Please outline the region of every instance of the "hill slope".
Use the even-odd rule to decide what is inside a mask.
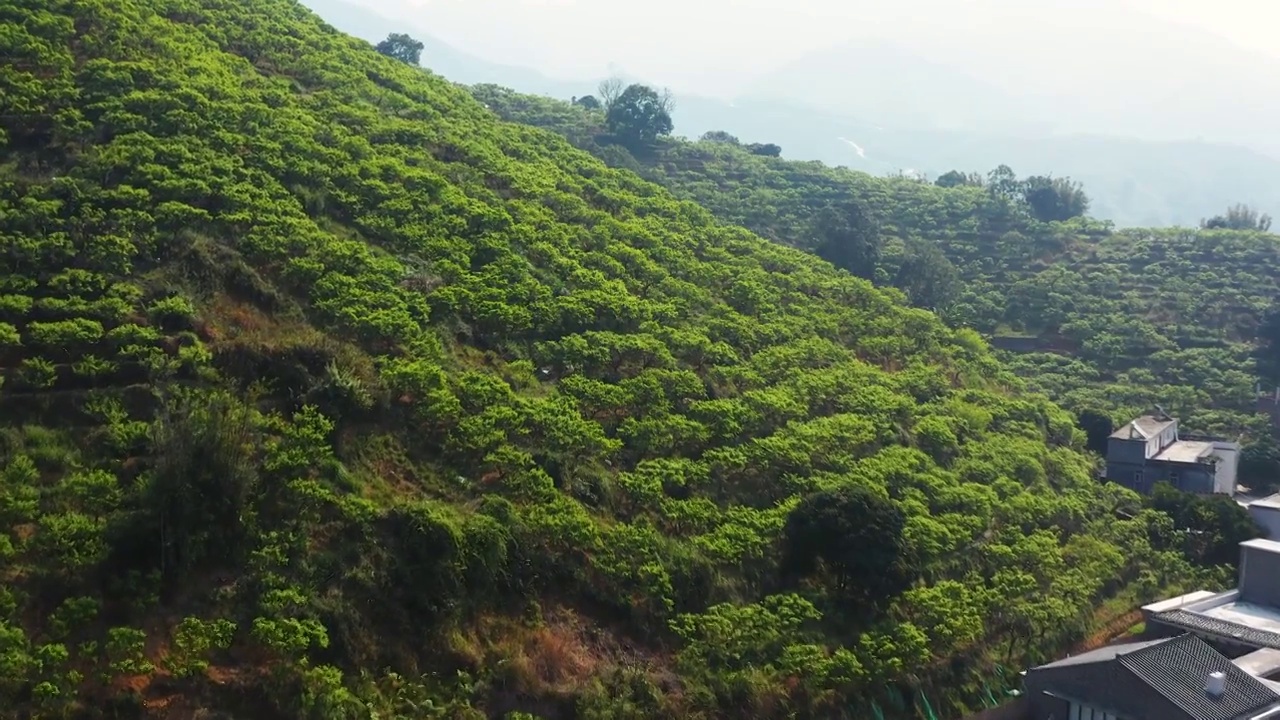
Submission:
[[[246,717],[524,717],[565,718],[867,716],[870,706],[921,695],[956,711],[978,702],[993,665],[1045,657],[1086,633],[1100,607],[1123,607],[1182,581],[1210,582],[1184,558],[1168,516],[1140,508],[1133,494],[1095,484],[1071,418],[1005,372],[978,338],[801,252],[765,241],[537,129],[501,123],[463,90],[333,32],[291,0],[19,0],[0,9],[0,107],[0,573],[0,705],[48,715],[192,717],[205,708]]]
[[[730,143],[669,140],[639,159],[601,139],[604,131],[599,115],[552,100],[522,95],[492,86],[478,86],[472,91],[502,116],[553,129],[615,165],[627,167],[714,212],[722,220],[740,224],[780,243],[812,250],[819,240],[813,220],[828,205],[854,199],[872,216],[885,243],[877,282],[902,286],[920,303],[937,307],[953,324],[972,327],[994,338],[999,346],[1024,351],[1007,357],[1022,376],[1072,410],[1101,409],[1119,422],[1157,402],[1181,416],[1195,432],[1264,436],[1266,420],[1255,412],[1255,373],[1249,354],[1263,316],[1280,289],[1270,269],[1280,258],[1280,235],[1245,231],[1137,228],[1115,231],[1106,223],[1081,218],[1064,223],[1043,223],[1011,210],[988,189],[968,186],[944,188],[905,177],[879,178],[842,168],[759,156]],[[920,247],[938,247],[960,281],[940,289],[920,263]]]

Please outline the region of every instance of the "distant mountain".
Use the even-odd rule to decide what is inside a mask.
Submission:
[[[591,92],[598,82],[578,82],[557,80],[529,68],[494,63],[470,54],[436,38],[409,22],[390,18],[344,0],[302,0],[302,4],[309,8],[336,29],[373,43],[379,42],[392,32],[406,32],[425,44],[420,61],[423,66],[451,81],[464,84],[493,83],[520,89],[526,92],[557,97],[564,97]]]
[[[849,28],[850,38],[835,47],[819,48],[755,80],[751,94],[803,100],[833,110],[846,112],[873,106],[916,120],[914,126],[974,130],[1005,130],[1011,123],[1040,122],[1061,133],[1115,134],[1167,141],[1197,139],[1241,144],[1270,152],[1280,152],[1272,121],[1280,112],[1280,60],[1242,48],[1209,32],[1154,17],[1117,0],[969,0],[943,12],[934,0],[897,0],[891,25],[892,44],[883,39],[891,33],[882,25]]]
[[[1128,138],[1053,133],[1037,111],[1007,112],[1003,124],[990,119],[984,131],[947,129],[975,124],[986,106],[1017,106],[1014,97],[996,85],[883,43],[870,43],[861,47],[818,52],[809,58],[829,76],[838,62],[850,62],[866,71],[844,74],[842,81],[826,80],[831,102],[813,105],[796,99],[823,89],[820,73],[803,74],[804,60],[758,82],[751,96],[732,102],[699,96],[677,95],[676,133],[694,138],[709,130],[724,130],[750,142],[773,142],[782,146],[785,157],[841,165],[878,175],[914,170],[934,177],[951,169],[982,172],[1005,163],[1021,174],[1051,174],[1079,179],[1093,199],[1092,214],[1124,226],[1192,225],[1234,203],[1243,202],[1280,216],[1280,160],[1243,147],[1197,141],[1147,142]],[[563,98],[594,93],[599,79],[559,80],[528,68],[493,63],[438,40],[409,21],[390,19],[343,0],[304,0],[307,5],[336,28],[374,43],[392,32],[408,32],[425,44],[421,64],[447,79],[464,84],[493,83],[525,92]],[[792,99],[765,97],[772,81],[781,89],[793,81]],[[903,82],[882,81],[890,61]],[[840,96],[864,99],[865,103],[839,101]]]
[[[1091,214],[1125,227],[1142,226],[1193,225],[1234,203],[1245,202],[1275,215],[1280,208],[1280,161],[1265,154],[1238,146],[1200,142],[1146,142],[1129,138],[1082,135],[1023,135],[896,128],[819,109],[762,100],[743,100],[730,106],[713,100],[693,99],[680,102],[678,125],[682,133],[693,137],[706,129],[722,129],[749,141],[770,141],[782,145],[785,157],[845,166],[878,175],[914,171],[934,177],[952,169],[984,172],[1004,162],[1021,174],[1069,176],[1084,183],[1093,201]]]
[[[875,116],[881,123],[907,127],[961,130],[981,126],[990,129],[1031,131],[1044,128],[1031,113],[1023,112],[1016,96],[946,62],[932,60],[896,44],[872,40],[814,52],[754,80],[744,94],[759,99],[775,98],[858,116]],[[991,108],[1008,109],[997,119],[991,117]]]
[[[1280,208],[1280,162],[1266,155],[1242,147],[1198,142],[1145,142],[1132,139],[1083,135],[1024,138],[1018,136],[952,132],[883,130],[853,137],[867,156],[844,163],[852,167],[866,165],[923,171],[933,177],[949,169],[984,171],[1003,161],[1021,173],[1069,176],[1084,183],[1093,200],[1093,215],[1127,226],[1191,225],[1235,202],[1246,202],[1265,209]],[[845,149],[833,141],[822,159],[836,163]]]

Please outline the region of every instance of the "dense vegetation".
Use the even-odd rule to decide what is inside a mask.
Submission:
[[[929,183],[906,177],[877,178],[853,171],[762,156],[725,134],[712,134],[697,143],[671,139],[634,154],[608,143],[598,114],[551,99],[526,96],[492,86],[478,86],[472,91],[503,117],[553,129],[614,165],[628,167],[713,211],[717,216],[785,244],[820,252],[833,235],[824,219],[834,210],[842,217],[864,216],[856,260],[845,265],[852,272],[900,287],[916,305],[935,308],[954,326],[971,327],[990,337],[1019,374],[1074,412],[1100,411],[1119,423],[1157,403],[1181,417],[1187,430],[1259,441],[1267,436],[1265,419],[1255,413],[1257,374],[1251,355],[1260,323],[1279,289],[1273,269],[1280,260],[1280,237],[1268,234],[1270,219],[1240,205],[1204,222],[1204,229],[1118,230],[1083,215],[1089,205],[1081,187],[1061,178],[1019,178],[1003,166],[985,177],[956,172]]]
[[[1171,517],[1124,490],[1096,483],[1074,419],[1007,373],[979,338],[808,254],[765,240],[624,171],[613,170],[550,132],[498,121],[464,90],[335,32],[290,0],[16,0],[1,7],[0,151],[0,707],[24,717],[193,716],[203,707],[250,718],[430,718],[869,717],[872,702],[899,718],[927,700],[948,711],[976,706],[1001,686],[992,669],[1052,656],[1137,601],[1226,576],[1187,548]]]

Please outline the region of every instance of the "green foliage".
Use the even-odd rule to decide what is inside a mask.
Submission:
[[[1267,334],[1258,330],[1265,312],[1280,288],[1265,268],[1275,265],[1280,247],[1265,218],[1244,205],[1232,209],[1205,230],[1179,229],[1114,231],[1108,224],[1087,218],[1088,199],[1079,185],[1061,177],[1021,177],[1004,165],[985,176],[953,170],[929,184],[904,176],[881,178],[813,162],[790,162],[761,157],[734,143],[667,141],[656,152],[619,164],[591,141],[589,118],[557,115],[553,103],[477,87],[474,92],[503,116],[553,129],[614,165],[631,167],[684,199],[695,200],[723,220],[739,224],[780,243],[815,251],[825,237],[814,229],[833,204],[855,202],[877,230],[881,249],[874,266],[865,259],[844,260],[826,249],[832,261],[876,282],[901,288],[913,304],[934,309],[952,326],[974,328],[989,338],[1012,369],[1037,389],[1077,413],[1092,408],[1124,421],[1158,401],[1191,432],[1257,441],[1269,432],[1266,421],[1256,413],[1255,382],[1260,378],[1268,391],[1280,383],[1280,372],[1249,361],[1256,339],[1265,347]],[[960,281],[953,285],[949,265]]]
[[[911,577],[909,557],[904,536],[905,519],[901,511],[888,499],[862,486],[852,486],[806,497],[790,512],[784,532],[785,549],[782,564],[784,573],[805,576],[817,571],[819,561],[832,574],[834,590],[856,604],[881,602],[905,589]]]
[[[148,306],[147,313],[152,322],[161,327],[172,330],[186,329],[194,319],[196,314],[195,308],[189,300],[181,296],[172,296],[157,300]]]
[[[660,137],[670,134],[674,126],[670,113],[670,99],[651,88],[640,84],[632,84],[607,106],[606,123],[611,134],[624,145],[634,150],[643,148],[653,143]]]
[[[1096,609],[1219,577],[1188,562],[1168,516],[1095,481],[1071,417],[1007,372],[973,330],[955,328],[821,259],[760,237],[537,128],[499,121],[467,91],[334,32],[291,0],[236,3],[178,0],[19,2],[0,11],[0,118],[0,372],[0,701],[27,714],[97,706],[126,686],[210,704],[208,713],[239,713],[240,697],[263,698],[280,717],[477,717],[571,705],[585,717],[830,717],[887,685],[943,682],[951,659],[985,667],[999,654],[1012,664],[1060,650],[1089,633]],[[859,275],[899,282],[914,302],[990,323],[1053,322],[1105,353],[1169,362],[1176,345],[1153,318],[1100,332],[1057,296],[1093,276],[1017,276],[1008,304],[993,279],[1072,233],[1098,237],[1096,223],[1038,223],[1012,198],[968,186],[950,191],[901,179],[882,182],[780,161],[777,146],[670,142],[663,96],[617,86],[600,95],[610,112],[549,101],[550,118],[620,166],[647,170],[626,147],[600,144],[610,123],[654,168],[691,181],[677,192],[777,240],[835,207],[825,232]],[[685,160],[706,157],[713,173],[760,168],[763,185],[728,201],[716,182],[694,182]],[[866,566],[845,541],[818,543],[833,526],[840,533],[880,528]],[[933,242],[966,279],[994,253],[989,283],[954,288],[947,265],[919,243]],[[792,588],[777,587],[785,563],[814,568]],[[487,87],[500,114],[529,100]],[[155,661],[172,673],[164,683],[145,683]],[[209,693],[204,674],[231,685]],[[800,176],[821,191],[792,192]]]
[[[725,131],[706,131],[699,139],[700,142],[724,143],[734,145],[740,145],[741,143],[737,137]]]
[[[252,449],[256,436],[254,412],[226,394],[182,398],[169,407],[154,426],[151,441],[156,461],[141,501],[156,545],[160,548],[159,567],[167,585],[171,587],[212,556],[228,560],[240,551],[245,538],[247,505],[258,481]]]
[[[418,65],[424,45],[421,41],[416,40],[406,34],[400,33],[390,33],[386,39],[378,43],[375,47],[377,52],[410,65]]]
[[[1273,437],[1265,436],[1244,446],[1239,459],[1238,468],[1238,482],[1258,492],[1273,492],[1280,491],[1280,444]]]
[[[18,376],[27,390],[35,391],[51,389],[57,380],[57,369],[54,363],[41,357],[31,357],[23,360],[18,369]]]
[[[171,653],[168,659],[171,672],[178,677],[188,677],[202,673],[208,668],[206,656],[210,651],[228,649],[231,645],[235,629],[235,623],[224,619],[205,621],[195,617],[186,617],[174,628]]]
[[[22,345],[21,335],[14,325],[7,323],[0,323],[0,348],[15,348]]]
[[[299,658],[311,647],[323,648],[328,646],[329,640],[327,632],[322,624],[313,619],[287,618],[276,620],[260,617],[254,619],[251,630],[251,635],[262,647],[286,660]]]
[[[1243,204],[1236,204],[1228,209],[1224,215],[1219,215],[1202,221],[1201,226],[1206,229],[1254,230],[1265,232],[1270,230],[1272,222],[1271,217]]]
[[[1033,176],[1024,180],[1023,196],[1028,208],[1034,217],[1043,222],[1060,222],[1083,216],[1087,213],[1090,202],[1081,185],[1064,178]]]
[[[1078,413],[1078,424],[1086,433],[1087,440],[1086,447],[1090,450],[1102,456],[1107,454],[1109,438],[1115,429],[1115,423],[1109,415],[1096,409],[1086,408]]]
[[[1165,483],[1158,483],[1146,502],[1149,506],[1169,516],[1183,539],[1183,551],[1187,556],[1204,565],[1231,565],[1236,562],[1240,543],[1263,536],[1264,532],[1254,521],[1250,514],[1232,498],[1223,496],[1199,496],[1179,491]]]
[[[105,647],[110,672],[117,676],[148,674],[155,668],[145,657],[145,649],[146,633],[140,630],[126,627],[115,627],[108,630]]]
[[[870,279],[874,277],[881,250],[881,240],[878,235],[879,231],[857,202],[848,202],[840,206],[827,207],[817,213],[813,228],[813,237],[818,238],[814,249],[817,254],[838,267],[845,269],[857,276]]]

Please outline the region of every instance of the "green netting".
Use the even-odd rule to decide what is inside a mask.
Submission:
[[[932,707],[927,697],[921,689],[919,695],[923,705],[924,711],[924,716],[925,720],[939,720]]]

